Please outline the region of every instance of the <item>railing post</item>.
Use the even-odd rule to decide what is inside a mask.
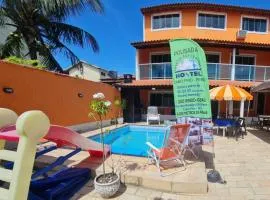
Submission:
[[[264,75],[264,82],[266,79],[266,71],[267,71],[265,66]]]
[[[164,71],[164,75],[163,79],[167,79],[166,74],[166,64],[163,64]]]
[[[136,49],[136,55],[135,62],[136,76],[136,80],[139,80],[140,78],[140,74],[141,70],[139,65],[138,62],[138,49]]]
[[[255,66],[253,66],[253,81],[256,81],[256,71],[257,67]]]
[[[249,81],[251,81],[251,76],[250,78],[251,74],[251,66],[249,66]]]
[[[152,62],[149,67],[150,71],[150,78],[152,81]]]
[[[20,139],[18,144],[16,160],[14,164],[12,179],[9,190],[9,195],[8,200],[27,200],[31,178],[34,162],[36,151],[36,146],[40,138],[44,137],[47,133],[49,129],[50,125],[49,119],[43,112],[39,111],[29,111],[22,114],[18,119],[16,123],[16,132],[20,135]]]
[[[218,80],[217,69],[217,64],[214,65],[216,65],[215,70],[215,80]]]
[[[235,62],[236,52],[236,48],[233,48],[233,53],[232,64],[231,79],[231,80],[235,80]]]

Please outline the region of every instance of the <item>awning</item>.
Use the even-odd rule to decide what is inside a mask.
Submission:
[[[263,82],[256,86],[251,89],[251,92],[270,92],[270,80],[266,80],[268,81]]]
[[[172,80],[172,79],[155,79],[151,80],[134,80],[130,83],[118,83],[115,85],[124,88],[149,88],[153,87],[160,88],[172,88],[173,85]],[[250,88],[255,86],[258,85],[258,82],[237,81],[223,80],[209,80],[209,86],[213,87],[227,85],[231,85],[243,88]]]

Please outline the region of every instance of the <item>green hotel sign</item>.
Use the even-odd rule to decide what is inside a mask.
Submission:
[[[183,39],[170,40],[171,59],[172,63],[173,89],[174,93],[175,108],[176,118],[184,117],[205,118],[211,118],[211,108],[209,90],[208,77],[206,59],[205,54],[203,50],[197,43],[192,40]]]

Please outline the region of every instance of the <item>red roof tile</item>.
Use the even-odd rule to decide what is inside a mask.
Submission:
[[[257,49],[270,49],[270,44],[268,43],[259,43],[253,42],[255,43],[240,41],[220,40],[210,39],[196,38],[192,38],[193,40],[197,42],[202,46],[206,46],[223,47],[238,47],[252,49],[252,48]],[[156,40],[140,41],[131,43],[135,48],[139,49],[153,47],[169,47],[169,40],[171,39],[164,39],[160,40]]]
[[[161,79],[163,80],[157,79],[153,79],[155,80],[135,80],[131,82],[133,83],[121,83],[117,84],[118,86],[128,88],[138,88],[157,87],[172,87],[172,79]],[[222,80],[209,80],[209,85],[212,86],[220,86],[228,84],[244,88],[249,88],[254,86],[258,84],[257,82],[238,81]]]
[[[231,5],[219,4],[211,3],[198,2],[194,3],[181,3],[163,4],[155,6],[151,6],[143,8],[141,8],[141,12],[144,13],[149,13],[163,11],[184,9],[187,8],[192,9],[205,9],[207,8],[212,10],[221,11],[237,11],[255,14],[261,14],[268,15],[270,14],[270,10],[264,9],[239,6]]]

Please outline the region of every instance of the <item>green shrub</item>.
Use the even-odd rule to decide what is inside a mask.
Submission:
[[[14,56],[10,56],[10,57],[4,59],[4,61],[6,61],[12,63],[26,65],[32,66],[32,67],[40,69],[44,69],[47,67],[42,65],[41,65],[39,60],[37,60],[25,59]]]

